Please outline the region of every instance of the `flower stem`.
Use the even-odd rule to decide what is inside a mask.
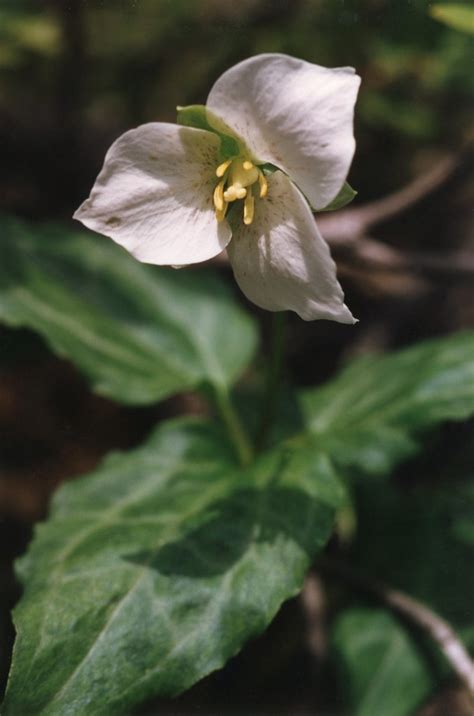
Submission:
[[[232,403],[228,390],[224,388],[216,388],[213,393],[214,400],[216,408],[226,427],[229,436],[233,444],[242,466],[246,466],[252,462],[254,455],[254,450],[246,432]]]
[[[267,368],[266,379],[263,402],[263,407],[259,429],[257,433],[256,444],[259,450],[263,449],[270,430],[275,419],[280,395],[280,386],[284,357],[286,318],[285,312],[273,313],[272,320],[272,328],[270,352],[267,364]]]

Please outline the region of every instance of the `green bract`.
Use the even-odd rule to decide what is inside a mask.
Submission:
[[[135,261],[113,243],[79,232],[64,232],[54,227],[44,227],[40,233],[17,221],[5,221],[1,223],[0,260],[0,319],[12,325],[30,327],[40,332],[56,352],[73,360],[89,379],[95,391],[128,404],[147,404],[185,390],[207,385],[217,388],[227,388],[235,382],[252,358],[256,347],[256,331],[252,320],[236,306],[226,285],[208,271],[188,273],[150,267]]]
[[[140,450],[113,456],[93,474],[64,486],[55,497],[49,522],[40,526],[27,556],[18,564],[25,594],[14,615],[18,635],[7,697],[3,712],[4,716],[33,713],[51,716],[94,714],[117,716],[152,695],[175,695],[227,661],[247,639],[265,629],[282,603],[300,589],[309,564],[330,535],[335,510],[341,502],[342,490],[326,456],[308,444],[296,450],[284,445],[259,459],[247,470],[239,469],[221,431],[202,420],[181,420],[162,425]]]
[[[351,364],[334,380],[322,387],[306,391],[302,394],[301,403],[307,426],[341,466],[356,467],[366,472],[378,474],[386,473],[400,461],[415,453],[418,448],[417,436],[442,420],[463,420],[474,412],[474,333],[468,332],[442,339],[429,341],[386,356],[367,356]]]

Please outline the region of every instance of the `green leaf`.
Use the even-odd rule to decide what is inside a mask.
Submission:
[[[232,130],[219,118],[203,105],[191,105],[184,107],[177,106],[177,123],[181,125],[209,131],[219,135],[221,142],[220,149],[221,159],[225,160],[232,157],[237,156],[244,151],[243,142],[237,138]]]
[[[238,378],[253,356],[256,345],[256,329],[251,319],[238,308],[226,286],[208,271],[160,269],[139,263],[110,240],[83,233],[45,227],[34,229],[22,223],[4,220],[0,225],[0,320],[12,325],[29,327],[41,334],[55,352],[72,360],[87,377],[96,392],[127,404],[148,404],[183,390],[197,388],[207,383],[227,388]]]
[[[235,465],[232,452],[219,430],[200,420],[173,421],[159,428],[140,450],[111,457],[93,474],[64,485],[55,496],[50,520],[39,526],[28,554],[19,563],[19,573],[26,590],[13,615],[18,635],[3,715],[127,714],[133,706],[154,695],[173,696],[225,663],[246,641],[266,628],[284,600],[298,593],[309,564],[330,535],[335,510],[342,501],[342,490],[325,455],[308,443],[295,450],[287,445],[264,455],[246,472]]]
[[[474,35],[474,6],[460,3],[447,4],[441,3],[432,5],[429,11],[431,16],[436,19],[454,29]]]
[[[416,643],[394,616],[382,610],[354,608],[342,613],[337,620],[334,629],[333,642],[338,658],[341,677],[340,682],[345,685],[347,705],[352,716],[412,716],[413,712],[429,694],[433,686],[432,677]]]
[[[352,202],[355,197],[356,197],[358,192],[351,187],[348,182],[344,182],[343,186],[335,198],[325,207],[320,211],[332,211],[340,209]]]
[[[428,341],[390,355],[365,357],[354,362],[332,381],[321,388],[306,391],[302,396],[301,404],[308,428],[340,465],[359,468],[373,474],[387,473],[398,462],[415,453],[418,448],[417,436],[440,421],[465,419],[474,412],[474,332],[457,334],[447,338]]]

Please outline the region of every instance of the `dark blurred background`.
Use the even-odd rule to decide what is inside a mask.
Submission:
[[[450,169],[415,205],[408,204],[376,224],[368,239],[377,243],[358,254],[334,241],[334,253],[349,306],[361,321],[355,328],[324,322],[306,324],[292,316],[289,322],[287,360],[288,374],[296,385],[314,384],[328,378],[344,360],[368,350],[388,349],[474,325],[473,271],[456,259],[473,251],[472,184],[468,171],[474,72],[473,37],[432,19],[428,0],[0,0],[0,213],[29,220],[70,222],[72,213],[88,194],[110,144],[121,132],[146,121],[175,121],[176,104],[204,103],[211,84],[226,68],[242,59],[261,52],[284,52],[325,66],[355,66],[363,81],[356,113],[357,152],[349,180],[359,193],[354,208],[385,196],[450,161]],[[127,409],[92,395],[74,367],[52,355],[40,338],[27,331],[0,328],[0,679],[5,678],[13,635],[8,612],[18,595],[11,568],[12,559],[26,548],[32,523],[45,515],[50,493],[60,481],[88,471],[110,449],[138,444],[158,418],[197,408],[189,395],[173,399],[155,408]],[[313,713],[317,702],[312,691],[313,666],[303,648],[304,626],[296,602],[285,607],[267,636],[249,647],[222,673],[209,678],[175,706],[161,706],[176,714],[180,708],[206,714],[210,703],[217,710],[275,713],[277,703],[287,713]],[[449,465],[449,450],[461,450],[471,432],[442,442],[444,458]],[[248,305],[261,322],[264,344],[269,330],[269,316]],[[434,452],[439,462],[439,444]]]

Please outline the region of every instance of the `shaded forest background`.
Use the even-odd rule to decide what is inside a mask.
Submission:
[[[325,66],[355,66],[363,81],[356,113],[357,152],[349,180],[359,193],[353,206],[357,208],[398,190],[420,176],[435,177],[422,199],[378,220],[363,251],[355,252],[334,235],[333,249],[348,304],[361,322],[353,328],[325,322],[306,324],[291,316],[287,338],[287,367],[293,383],[303,386],[328,379],[347,358],[372,350],[386,350],[474,325],[472,185],[467,147],[472,139],[473,38],[433,20],[426,0],[117,0],[0,0],[0,213],[36,222],[53,221],[70,225],[72,212],[88,194],[109,145],[123,131],[148,121],[175,121],[175,106],[205,102],[210,85],[226,68],[244,58],[262,52],[284,52]],[[111,449],[137,445],[160,417],[202,409],[191,395],[172,399],[156,408],[128,409],[91,394],[85,382],[70,364],[55,357],[38,337],[28,331],[0,328],[0,681],[5,680],[13,634],[8,611],[18,596],[11,560],[25,549],[33,522],[45,515],[50,494],[61,481],[90,470]],[[212,704],[216,710],[260,707],[271,714],[275,704],[291,713],[306,713],[318,700],[311,689],[315,666],[305,646],[305,623],[296,601],[285,606],[269,633],[249,647],[220,674],[209,677],[179,703],[196,714]],[[432,439],[427,455],[405,466],[393,479],[405,485],[436,483],[473,466],[472,427],[466,425],[445,428]],[[442,713],[447,700],[456,698],[447,687],[429,713]],[[269,316],[247,304],[261,322],[264,341],[269,331]],[[438,167],[448,167],[440,179],[435,176]],[[226,265],[216,268],[231,278]]]

